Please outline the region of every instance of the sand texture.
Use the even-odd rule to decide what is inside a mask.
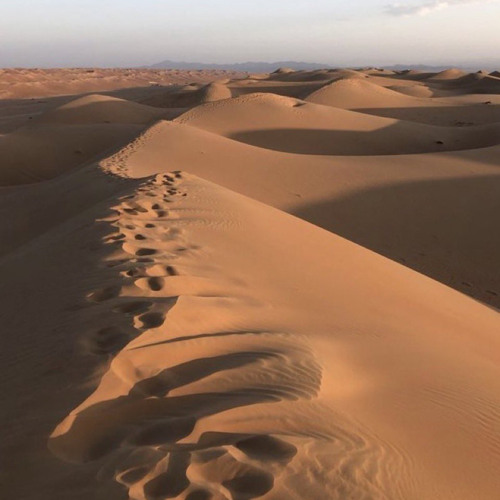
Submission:
[[[318,500],[497,500],[500,495],[500,95],[499,75],[448,70],[437,74],[369,69],[296,71],[283,68],[269,75],[163,71],[161,84],[142,85],[149,70],[4,70],[0,75],[0,156],[1,390],[0,489],[2,498],[30,500]]]

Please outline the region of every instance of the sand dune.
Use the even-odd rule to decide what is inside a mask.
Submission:
[[[354,241],[490,304],[500,306],[500,276],[492,272],[496,265],[496,249],[500,244],[495,227],[498,222],[495,214],[500,213],[500,200],[497,194],[497,179],[499,146],[451,154],[439,153],[428,155],[371,156],[339,157],[312,155],[296,155],[250,146],[191,126],[169,122],[161,122],[148,130],[136,141],[104,162],[105,166],[124,175],[140,178],[173,168],[179,169],[188,164],[192,173],[273,206],[297,214],[311,222]],[[405,227],[412,227],[412,231],[405,231]],[[437,188],[421,189],[431,185]]]
[[[166,115],[164,110],[129,101],[108,96],[96,95],[88,95],[49,110],[35,117],[28,126],[22,127],[9,134],[0,137],[0,153],[4,159],[0,168],[0,185],[14,185],[49,179],[85,163],[98,155],[121,146],[138,134],[147,125]]]
[[[426,98],[433,97],[434,91],[425,85],[415,85],[409,86],[393,85],[388,87],[387,86],[388,90],[392,90],[412,97],[422,98]]]
[[[150,85],[95,95],[1,102],[0,171],[0,282],[2,329],[0,340],[1,406],[0,485],[7,497],[28,500],[203,500],[298,499],[442,500],[496,499],[500,490],[500,369],[498,248],[500,125],[498,94],[478,91],[496,84],[495,76],[485,74],[392,72],[374,68],[355,70],[282,71],[241,80],[208,72],[164,72],[169,88]],[[127,87],[147,77],[148,70],[102,70],[5,71],[0,78],[12,79],[12,91],[88,92],[93,85]],[[330,100],[326,105],[300,100],[311,94]]]
[[[324,69],[326,70],[308,71],[300,71],[280,77],[283,80],[301,82],[305,82],[320,81],[328,83],[332,81],[343,79],[363,79],[368,78],[368,75],[361,71],[350,69]],[[274,75],[270,75],[270,79],[275,79]],[[379,73],[377,76],[381,76]]]
[[[131,498],[163,497],[184,498],[186,494],[219,494],[221,498],[315,498],[325,493],[330,498],[361,497],[421,498],[436,494],[441,498],[469,498],[474,494],[487,497],[498,489],[498,462],[486,450],[498,437],[489,425],[497,419],[498,370],[492,367],[494,349],[477,346],[495,343],[496,313],[436,283],[324,231],[255,202],[183,174],[174,174],[147,181],[137,194],[116,205],[113,226],[121,248],[112,256],[124,277],[87,295],[99,307],[127,315],[133,329],[87,339],[89,347],[103,353],[120,349],[95,392],[69,415],[52,434],[49,448],[60,457],[73,462],[112,461],[111,474],[128,489]],[[481,466],[472,468],[467,454],[455,455],[454,450],[485,450]],[[429,425],[440,433],[440,447],[428,432]],[[326,268],[324,262],[332,253],[336,257]],[[199,267],[209,257],[210,268]],[[389,410],[387,400],[399,402]],[[311,470],[310,479],[300,471]],[[469,433],[458,432],[466,424]]]
[[[470,78],[465,77],[458,83],[463,86],[462,90],[466,93],[491,94],[500,94],[500,77],[493,76],[487,75],[476,75],[476,77]]]
[[[436,127],[384,118],[278,96],[265,94],[252,94],[235,99],[223,101],[194,108],[177,118],[177,122],[201,128],[256,146],[287,152],[304,154],[343,155],[368,155],[418,153],[465,149],[492,145],[500,142],[500,124],[492,124],[479,127],[455,128]]]
[[[440,88],[450,90],[457,94],[496,94],[500,93],[500,78],[494,75],[483,71],[479,71],[475,73],[467,73],[463,71],[455,70],[447,70],[427,79],[427,81],[439,85]]]
[[[242,73],[219,70],[207,71],[161,70],[131,68],[127,70],[119,69],[86,68],[62,69],[23,69],[7,68],[0,70],[0,99],[6,99],[27,98],[68,94],[75,94],[113,90],[120,88],[137,87],[147,87],[161,85],[183,84],[194,81],[201,82],[210,82],[215,79],[227,77],[232,78],[239,78],[246,75]]]
[[[129,141],[142,130],[142,126],[131,124],[85,124],[68,126],[63,124],[42,124],[25,127],[5,136],[0,136],[0,155],[2,159],[0,167],[0,186],[23,184],[52,178],[87,162],[98,155],[118,147]]]
[[[384,88],[365,80],[355,79],[340,79],[314,92],[307,97],[307,101],[315,103],[346,109],[354,109],[379,107],[383,108],[394,107],[416,107],[430,104],[418,98],[408,97],[388,88]]]
[[[348,109],[380,116],[402,120],[441,126],[469,126],[500,122],[500,112],[496,95],[481,96],[478,100],[468,93],[471,86],[470,82],[466,84],[454,84],[445,91],[439,90],[432,86],[422,85],[400,86],[396,85],[382,86],[366,80],[339,80],[321,88],[306,97],[306,101],[338,108]],[[460,100],[462,95],[466,95],[466,101]],[[484,109],[485,102],[489,104],[488,109]],[[481,81],[476,81],[476,85],[482,85]],[[457,92],[456,88],[464,88]],[[435,93],[440,97],[434,98]]]
[[[155,108],[129,101],[108,96],[98,95],[89,95],[84,97],[74,100],[55,109],[47,112],[40,116],[37,121],[42,123],[65,124],[72,125],[76,124],[107,123],[147,124],[165,115],[161,109]]]
[[[462,70],[456,68],[452,68],[437,73],[433,75],[428,79],[432,81],[453,80],[464,77],[469,74]]]
[[[259,80],[246,82],[247,81],[243,80],[229,84],[233,97],[237,97],[249,94],[258,93],[268,93],[277,95],[302,99],[306,97],[312,92],[322,87],[326,83],[323,81],[302,81],[294,82],[270,80],[260,81]]]
[[[186,86],[179,92],[173,92],[171,91],[153,96],[142,102],[150,105],[167,108],[186,108],[220,100],[227,99],[232,97],[231,91],[223,82],[213,82],[203,86]]]
[[[398,79],[409,80],[419,81],[427,79],[435,75],[436,73],[422,71],[420,70],[411,69],[407,70],[398,71],[393,77]]]

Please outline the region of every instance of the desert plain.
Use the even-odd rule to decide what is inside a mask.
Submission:
[[[370,68],[300,71],[282,68],[271,74],[134,69],[0,70],[0,426],[0,497],[19,500],[212,500],[285,499],[494,500],[500,498],[500,94],[500,72],[449,70],[437,73]]]

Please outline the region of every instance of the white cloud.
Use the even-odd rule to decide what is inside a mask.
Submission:
[[[423,16],[435,11],[442,10],[452,6],[476,3],[480,2],[482,0],[432,0],[426,2],[417,4],[413,3],[410,4],[406,3],[396,3],[390,4],[385,7],[385,13],[395,16],[411,16],[416,15]]]

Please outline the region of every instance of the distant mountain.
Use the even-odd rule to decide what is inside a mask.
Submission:
[[[384,69],[396,71],[413,70],[429,72],[440,72],[450,68],[450,65],[446,66],[442,66],[438,65],[437,66],[421,64],[411,64],[407,65],[401,64],[394,65],[384,66]]]
[[[284,67],[290,68],[296,70],[312,70],[320,68],[331,68],[331,66],[319,63],[312,63],[292,61],[282,61],[269,63],[267,62],[247,62],[239,63],[217,64],[211,64],[195,62],[179,62],[166,60],[150,66],[148,68],[160,69],[202,70],[212,69],[236,71],[254,73],[269,73],[279,68]]]
[[[492,71],[500,68],[500,61],[492,60],[480,60],[478,61],[464,61],[459,63],[444,65],[410,64],[399,64],[387,66],[384,66],[384,69],[398,71],[411,69],[412,70],[416,70],[428,72],[440,72],[451,68],[455,68],[467,71],[487,70]]]
[[[415,70],[425,72],[440,72],[449,69],[453,67],[467,71],[476,71],[479,67],[463,65],[457,65],[459,66],[451,65],[439,65],[411,64],[407,65],[401,64],[395,64],[397,65],[384,66],[384,69],[396,71]]]
[[[166,60],[147,67],[155,69],[203,70],[224,70],[254,73],[270,73],[280,68],[286,67],[295,70],[305,70],[332,69],[334,66],[322,63],[314,63],[294,61],[260,62],[248,61],[250,62],[221,64],[194,62],[185,62]],[[461,64],[437,65],[417,64],[400,64],[383,66],[384,69],[398,71],[410,69],[431,72],[439,72],[454,67],[468,71],[475,71],[480,69],[491,70],[499,69],[499,64],[492,61],[478,61],[475,63],[469,62],[465,62]]]

